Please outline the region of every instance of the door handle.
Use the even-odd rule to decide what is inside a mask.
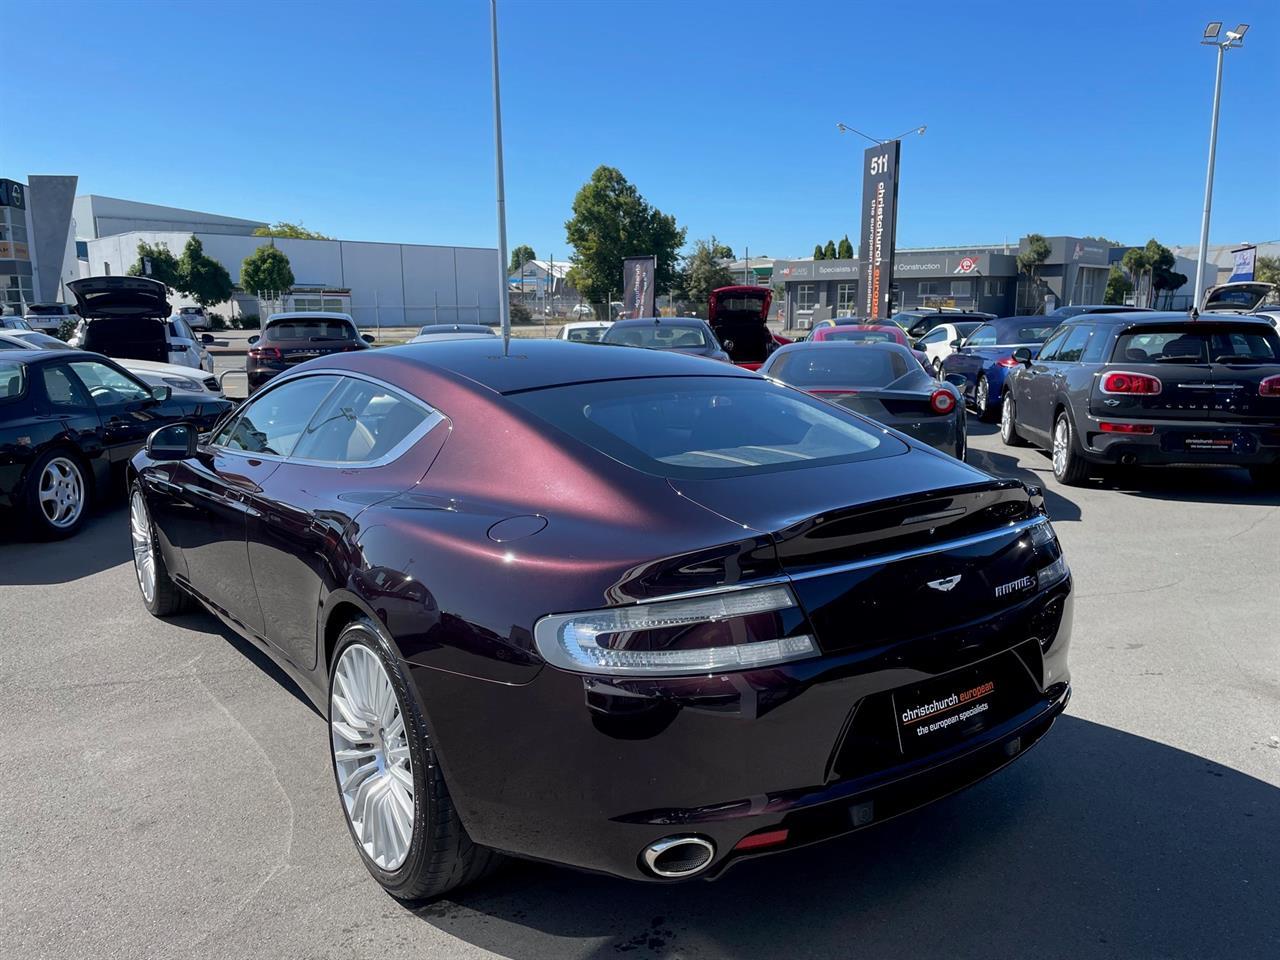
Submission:
[[[170,493],[177,493],[183,491],[181,486],[161,477],[148,476],[146,481],[148,486],[153,489],[158,491]]]

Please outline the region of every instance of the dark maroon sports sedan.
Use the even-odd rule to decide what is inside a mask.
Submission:
[[[1067,702],[1072,581],[1037,489],[989,476],[850,412],[731,365],[668,353],[539,340],[510,346],[495,338],[334,354],[281,375],[206,436],[180,424],[157,431],[131,465],[131,524],[137,580],[149,611],[171,615],[193,597],[285,666],[328,718],[336,784],[348,826],[369,872],[396,898],[429,898],[482,875],[501,851],[635,879],[714,877],[739,859],[801,846],[886,820],[979,780],[1016,758],[1044,735]]]

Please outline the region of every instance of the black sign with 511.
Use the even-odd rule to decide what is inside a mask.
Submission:
[[[895,244],[896,220],[898,197],[898,173],[901,142],[894,140],[867,149],[864,156],[864,169],[860,242],[860,259],[862,263],[860,296],[863,318],[869,322],[887,318],[889,314]]]

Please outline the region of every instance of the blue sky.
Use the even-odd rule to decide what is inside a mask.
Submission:
[[[741,254],[806,255],[817,241],[855,234],[862,142],[835,129],[838,119],[883,138],[926,123],[927,134],[903,142],[899,246],[1014,241],[1023,233],[1101,234],[1125,242],[1195,243],[1198,238],[1213,78],[1213,51],[1197,44],[1205,22],[1215,15],[1252,23],[1246,46],[1227,56],[1211,242],[1280,240],[1280,5],[1271,0],[1058,2],[756,3],[500,0],[509,239],[563,259],[568,253],[563,228],[574,193],[599,163],[618,166],[648,199],[689,229],[689,239],[716,234]],[[287,219],[347,239],[495,246],[488,3],[480,0],[417,3],[27,3],[7,9],[6,112],[0,137],[0,176],[74,172],[87,192],[270,220]]]

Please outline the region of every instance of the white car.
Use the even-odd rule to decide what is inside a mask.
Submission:
[[[173,393],[191,394],[206,398],[223,397],[224,393],[219,381],[211,374],[185,366],[143,360],[111,358],[122,367],[152,386],[168,386]],[[37,349],[48,350],[71,349],[70,345],[41,331],[19,330],[0,330],[0,349]]]
[[[212,324],[204,308],[199,306],[186,306],[179,309],[172,319],[183,319],[194,330],[208,330]]]
[[[32,329],[56,333],[64,320],[77,320],[78,318],[70,304],[62,303],[35,303],[27,305],[24,318]]]
[[[954,350],[952,343],[957,340],[963,340],[981,325],[981,321],[963,321],[952,323],[940,323],[922,337],[915,341],[914,348],[926,354],[929,367],[936,376],[940,376],[943,362]]]
[[[612,324],[608,322],[593,320],[579,321],[564,323],[556,339],[568,341],[583,342],[600,342]]]
[[[588,304],[576,304],[569,312],[569,316],[580,319],[586,317],[594,317],[594,309]]]
[[[418,343],[448,340],[471,339],[482,339],[497,336],[496,331],[488,325],[459,323],[460,324],[431,324],[422,326],[417,336],[407,342]]]
[[[1253,315],[1267,320],[1275,327],[1280,328],[1280,308],[1275,309],[1263,309],[1255,312]]]

